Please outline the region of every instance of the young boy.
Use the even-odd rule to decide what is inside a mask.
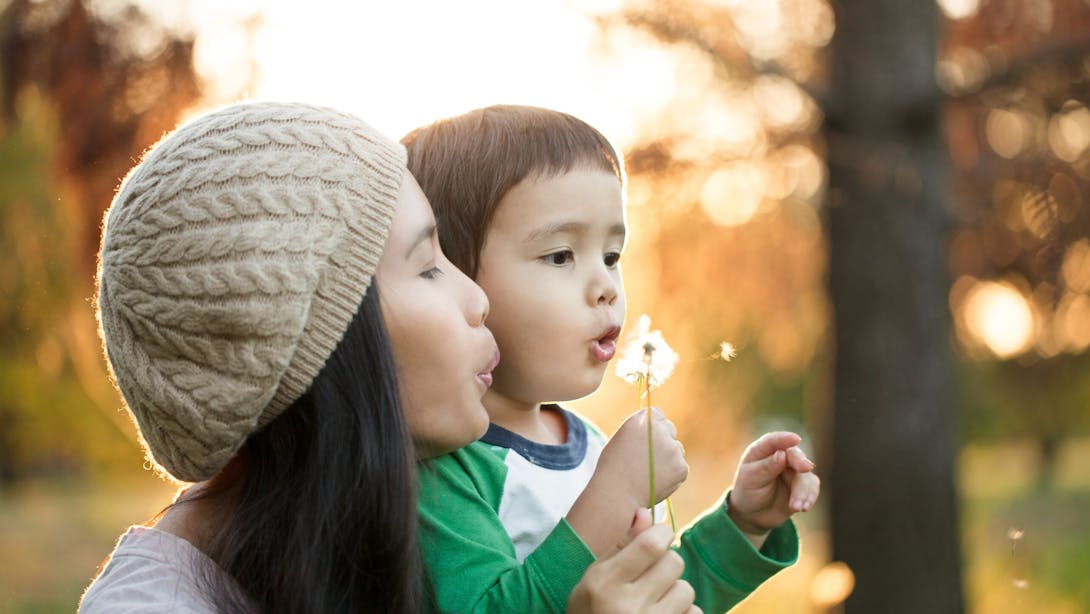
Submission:
[[[435,209],[443,249],[453,263],[481,284],[492,304],[488,321],[503,356],[484,400],[492,424],[483,439],[420,469],[421,541],[442,610],[507,612],[564,611],[571,590],[591,562],[612,552],[624,541],[637,510],[647,505],[647,426],[641,411],[628,418],[609,442],[581,418],[552,403],[586,396],[598,387],[615,349],[625,307],[619,261],[625,238],[622,167],[614,149],[598,131],[570,115],[533,107],[501,106],[477,110],[414,131],[404,138],[411,170]],[[772,433],[753,443],[743,456],[732,492],[684,532],[678,548],[701,609],[719,613],[739,602],[767,578],[797,560],[798,540],[790,515],[811,508],[820,487],[793,433]],[[667,497],[686,477],[687,469],[674,427],[657,411],[652,429],[655,449],[657,500]]]

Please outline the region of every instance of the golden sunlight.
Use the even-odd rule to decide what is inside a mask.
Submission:
[[[1035,317],[1028,301],[1018,289],[1006,282],[977,282],[969,291],[963,306],[966,325],[970,334],[1000,358],[1009,358],[1025,351],[1033,342],[1035,326]]]
[[[460,3],[425,0],[397,3],[344,3],[322,0],[304,4],[282,0],[247,0],[236,4],[194,0],[170,11],[149,0],[138,0],[171,26],[195,32],[196,67],[210,88],[209,106],[230,102],[241,92],[250,99],[299,99],[338,107],[357,114],[395,139],[419,125],[475,108],[500,103],[537,105],[567,111],[593,124],[622,149],[638,139],[649,118],[658,116],[675,94],[677,54],[650,43],[646,36],[622,30],[602,37],[595,22],[596,15],[616,10],[620,0],[525,1],[482,0]]]
[[[700,202],[702,208],[712,221],[718,225],[728,227],[741,225],[751,220],[757,212],[765,193],[765,179],[760,169],[750,162],[738,161],[717,170],[708,177],[701,190]]]

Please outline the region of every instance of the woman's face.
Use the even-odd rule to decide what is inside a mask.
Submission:
[[[406,172],[388,239],[376,273],[382,310],[393,348],[403,405],[419,458],[426,458],[449,452],[469,444],[484,434],[490,420],[480,400],[492,381],[492,372],[500,357],[491,332],[483,325],[489,309],[488,300],[481,289],[447,260],[440,250],[433,211],[414,178]]]

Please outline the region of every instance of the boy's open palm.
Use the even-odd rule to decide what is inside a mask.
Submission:
[[[820,480],[812,471],[814,465],[798,446],[802,438],[792,432],[772,432],[764,435],[748,446],[742,456],[729,498],[728,513],[742,532],[751,537],[763,537],[774,528],[780,525],[796,512],[809,511],[815,503],[820,491]]]

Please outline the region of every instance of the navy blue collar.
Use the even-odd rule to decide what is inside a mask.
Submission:
[[[558,445],[550,445],[532,441],[495,424],[491,423],[481,442],[510,449],[518,453],[534,464],[547,469],[558,470],[569,470],[578,466],[583,462],[587,449],[587,435],[585,426],[580,419],[570,412],[556,405],[543,405],[541,411],[557,411],[562,415],[567,426],[567,434],[566,443]]]

